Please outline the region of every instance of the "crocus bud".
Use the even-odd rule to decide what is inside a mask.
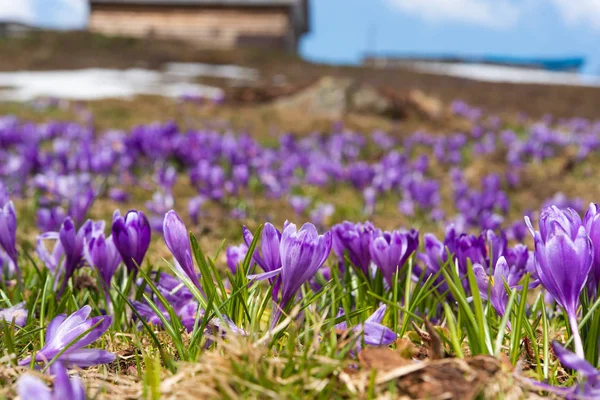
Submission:
[[[200,284],[197,276],[195,272],[191,254],[191,249],[189,237],[189,232],[182,221],[174,210],[171,210],[166,213],[163,223],[164,240],[170,251],[183,270],[197,287],[200,288]]]
[[[151,235],[150,225],[147,218],[141,211],[131,210],[123,217],[117,209],[113,217],[112,234],[114,243],[124,262],[129,272],[134,271],[137,275],[137,268],[141,265],[150,243]]]

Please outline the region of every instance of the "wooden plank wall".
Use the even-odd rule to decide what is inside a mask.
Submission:
[[[202,47],[223,48],[234,48],[240,37],[266,37],[281,38],[282,46],[288,42],[287,38],[293,37],[292,29],[287,10],[280,8],[249,9],[223,8],[179,7],[160,7],[94,6],[90,13],[89,29],[103,34],[139,37],[157,37],[174,38],[192,41]]]

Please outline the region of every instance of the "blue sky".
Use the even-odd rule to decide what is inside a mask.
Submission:
[[[313,60],[332,63],[358,63],[367,49],[383,53],[428,53],[493,54],[523,56],[559,56],[582,55],[588,58],[588,72],[600,73],[600,0],[311,0],[311,13],[312,31],[301,43],[301,55]],[[83,0],[0,0],[0,17],[10,17],[34,22],[41,25],[68,28],[84,27],[87,19],[87,2]]]
[[[367,49],[383,53],[456,53],[468,55],[493,54],[523,56],[554,56],[583,55],[589,59],[588,72],[600,72],[600,0],[522,0],[518,1],[488,0],[325,0],[313,2],[312,14],[313,32],[304,39],[301,47],[303,55],[313,60],[336,63],[357,63]]]

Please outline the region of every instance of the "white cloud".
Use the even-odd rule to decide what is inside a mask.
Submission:
[[[31,2],[27,0],[0,0],[0,21],[6,20],[7,21],[14,21],[32,23],[35,19],[35,14],[33,6]]]
[[[600,0],[551,0],[554,4],[561,16],[568,24],[573,25],[583,23],[600,30]]]
[[[421,17],[426,20],[435,21],[448,20],[476,24],[498,29],[511,27],[517,22],[522,11],[518,5],[504,0],[386,0],[390,5],[405,13],[416,16]]]

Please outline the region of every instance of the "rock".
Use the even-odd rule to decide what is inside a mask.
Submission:
[[[404,119],[410,117],[417,117],[432,120],[436,120],[442,117],[444,112],[444,107],[439,99],[429,96],[418,90],[413,90],[409,92],[398,92],[392,89],[380,90],[373,86],[348,78],[324,77],[305,89],[291,95],[277,98],[274,103],[275,107],[292,109],[315,116],[338,118],[348,113],[368,114],[385,116],[395,119]]]
[[[437,119],[442,116],[443,110],[443,105],[441,101],[435,97],[429,96],[419,90],[412,90],[408,96],[410,101],[421,114],[426,116],[432,119]]]
[[[444,108],[442,103],[439,99],[427,95],[419,90],[412,90],[407,93],[400,93],[389,88],[384,90],[384,94],[391,104],[391,106],[387,112],[388,116],[397,119],[403,119],[413,115],[424,119],[433,120],[438,120],[444,115]]]
[[[356,91],[350,93],[350,111],[367,114],[375,114],[380,115],[386,113],[392,103],[373,87],[365,85],[360,85]]]
[[[390,101],[374,87],[359,83],[353,79],[347,78],[323,77],[313,85],[291,96],[280,98],[274,103],[277,108],[290,108],[313,115],[334,118],[339,118],[343,115],[350,112],[374,114],[383,114],[387,112],[391,105]]]
[[[352,85],[352,80],[348,79],[338,79],[330,77],[324,77],[316,83],[304,90],[296,94],[276,100],[275,105],[278,108],[291,108],[300,112],[308,113],[312,115],[324,116],[336,118],[344,114],[347,109],[347,101],[346,96]]]

